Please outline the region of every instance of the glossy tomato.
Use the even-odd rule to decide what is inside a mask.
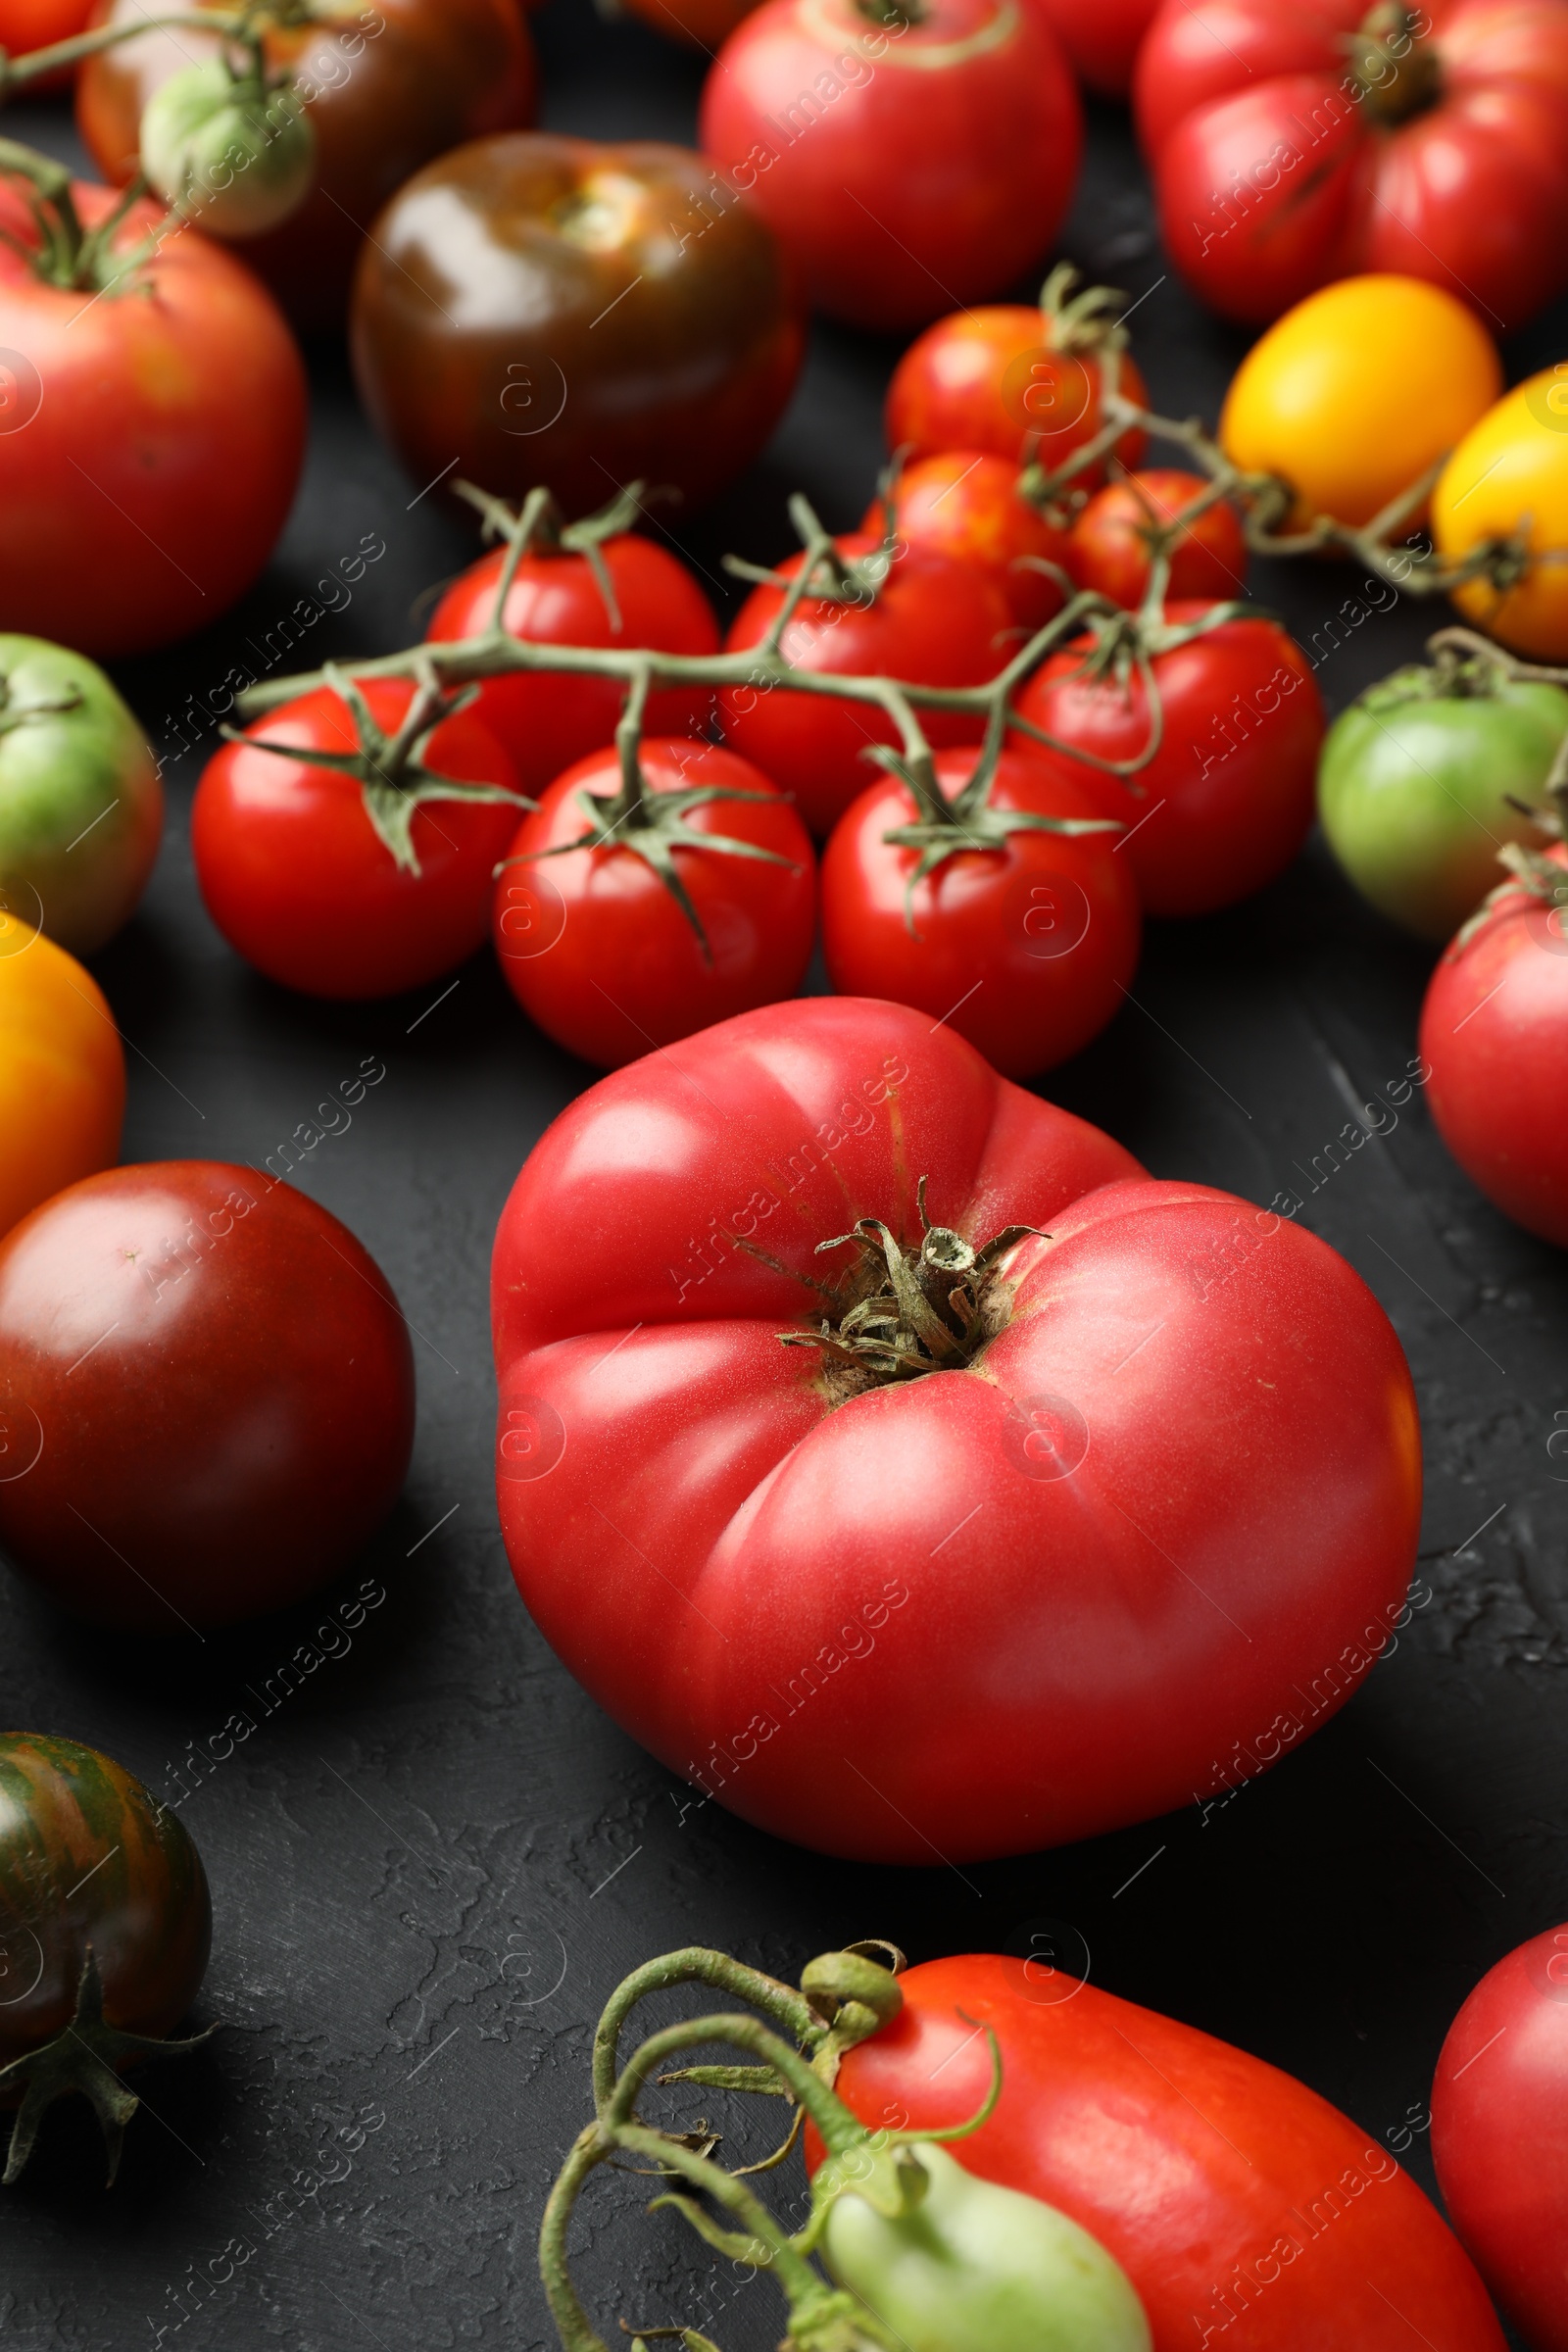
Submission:
[[[383,748],[412,713],[416,691],[406,683],[382,680],[363,690],[378,734],[366,755],[354,713],[334,690],[318,688],[259,720],[216,755],[202,775],[192,812],[192,847],[202,895],[213,919],[238,953],[273,980],[317,996],[355,1000],[390,995],[435,978],[476,951],[487,934],[493,869],[514,831],[519,801],[512,760],[483,721],[466,709],[435,724],[411,766],[400,769]],[[352,772],[311,757],[356,760]],[[282,746],[299,757],[280,757],[267,745]]]
[[[999,588],[952,558],[911,549],[896,558],[880,587],[857,571],[842,596],[808,598],[798,607],[782,636],[781,653],[791,667],[839,674],[879,674],[933,687],[966,687],[985,683],[1005,664],[1011,615]],[[875,705],[798,692],[762,681],[721,690],[719,710],[728,742],[793,797],[811,832],[823,837],[869,781],[872,770],[864,756],[870,747],[900,741],[894,722]],[[725,650],[751,649],[764,639],[784,601],[785,590],[763,583],[753,590],[728,632]],[[967,713],[931,711],[922,717],[929,741],[938,746],[980,740],[984,721]],[[878,543],[866,534],[850,534],[834,542],[839,556],[849,566],[875,563]],[[777,567],[784,580],[797,578],[806,557],[797,554]]]
[[[1134,84],[1139,130],[1153,172],[1164,243],[1177,269],[1212,307],[1244,320],[1270,319],[1314,288],[1356,271],[1394,271],[1439,283],[1505,330],[1518,326],[1568,279],[1568,251],[1558,230],[1568,202],[1568,14],[1557,0],[1434,0],[1423,9],[1368,0],[1165,0],[1141,48]]]
[[[1076,520],[1067,541],[1065,564],[1076,583],[1133,611],[1143,604],[1150,585],[1152,555],[1160,537],[1209,490],[1206,478],[1176,469],[1145,469],[1099,490]],[[1170,543],[1166,595],[1172,600],[1221,602],[1244,594],[1248,553],[1240,518],[1233,507],[1221,499],[1197,512]]]
[[[1428,1097],[1438,1130],[1460,1166],[1495,1205],[1530,1232],[1568,1247],[1568,1127],[1559,1110],[1568,1085],[1568,853],[1557,845],[1537,860],[1538,887],[1504,881],[1496,899],[1456,938],[1433,972],[1421,1015],[1420,1052],[1433,1070]]]
[[[1402,2333],[1438,2352],[1503,2352],[1503,2337],[1471,2262],[1419,2188],[1362,2129],[1298,2081],[1239,2049],[1036,1962],[977,1954],[928,1962],[904,1973],[901,2014],[844,2058],[835,2088],[867,2125],[932,2129],[962,2123],[982,2107],[993,2068],[982,2027],[996,2033],[1003,2066],[997,2112],[951,2150],[967,2171],[1046,2201],[1084,2227],[1124,2267],[1148,2312],[1155,2352],[1233,2344],[1242,2352],[1393,2352]],[[808,2132],[808,2161],[821,2154]]]
[[[1020,490],[1023,469],[1011,462],[984,452],[957,450],[920,458],[901,469],[889,495],[873,501],[860,526],[866,535],[880,535],[885,529],[906,546],[962,563],[1000,591],[1019,628],[1031,633],[1054,615],[1064,602],[1060,582],[1040,565],[1067,566],[1067,537]]]
[[[1432,2094],[1432,2151],[1450,2219],[1498,2301],[1536,2352],[1568,2352],[1568,1926],[1543,1933],[1507,1955],[1477,1985],[1453,2021],[1439,2059]]]
[[[597,509],[634,478],[700,502],[730,481],[762,448],[791,395],[805,347],[797,297],[782,252],[765,223],[721,183],[706,159],[682,148],[646,142],[616,146],[543,134],[479,140],[429,166],[406,184],[382,216],[359,265],[351,320],[356,374],[368,410],[421,487],[452,470],[493,493],[512,496],[543,482],[574,515]]]
[[[537,72],[532,44],[515,0],[367,0],[362,8],[350,1],[315,26],[269,33],[265,54],[273,73],[287,68],[308,107],[316,147],[315,186],[303,205],[275,228],[244,240],[240,249],[302,326],[320,330],[341,321],[361,245],[377,213],[417,167],[463,142],[530,122],[535,111]],[[107,178],[124,181],[138,166],[140,118],[150,98],[172,75],[217,47],[183,25],[126,42],[89,62],[78,78],[77,118],[87,147]],[[145,0],[98,0],[99,21],[128,21],[149,14]],[[225,0],[193,0],[196,7],[225,7]]]
[[[0,636],[0,902],[74,952],[88,954],[106,945],[134,911],[153,870],[162,838],[164,802],[159,770],[138,722],[103,672],[83,657],[32,637]]]
[[[609,600],[586,554],[549,545],[533,547],[518,565],[507,599],[504,626],[517,639],[581,646],[635,647],[690,656],[711,655],[718,647],[718,625],[702,588],[681,561],[650,538],[624,531],[603,540],[597,551],[610,584]],[[612,741],[624,699],[623,681],[538,671],[486,680],[472,709],[508,750],[521,790],[536,796],[569,765]],[[427,638],[441,644],[482,634],[493,626],[497,594],[508,552],[504,547],[481,559],[449,589],[436,610]],[[650,695],[645,721],[649,734],[698,734],[713,704],[709,689],[665,689]]]
[[[1549,663],[1568,662],[1568,364],[1541,371],[1503,396],[1458,444],[1440,477],[1432,499],[1433,534],[1440,557],[1452,561],[1489,540],[1521,539],[1527,552],[1520,576],[1504,588],[1478,577],[1455,588],[1452,600],[1466,614],[1514,651]]]
[[[1307,657],[1278,623],[1246,617],[1222,622],[1152,656],[1151,666],[1162,713],[1154,757],[1124,778],[1087,765],[1064,752],[1030,746],[1053,769],[1071,773],[1102,813],[1115,816],[1129,829],[1122,857],[1131,863],[1147,913],[1176,917],[1209,912],[1246,898],[1282,872],[1299,851],[1311,825],[1317,759],[1325,728],[1323,704]],[[1143,678],[1135,668],[1122,677],[1087,638],[1052,656],[1015,698],[1015,713],[1070,748],[1114,762],[1139,759],[1152,740],[1153,723]],[[1202,618],[1203,606],[1170,604],[1164,617],[1173,637]]]
[[[1051,19],[1080,79],[1098,95],[1125,99],[1131,90],[1138,49],[1161,0],[1040,0],[1046,15]]]
[[[1242,364],[1227,394],[1218,435],[1227,456],[1243,470],[1279,476],[1296,494],[1284,527],[1303,530],[1320,514],[1356,527],[1369,523],[1447,455],[1496,400],[1502,384],[1501,361],[1487,329],[1464,301],[1417,277],[1371,273],[1343,280],[1299,302],[1258,340]]]
[[[1535,843],[1540,830],[1529,810],[1540,808],[1558,749],[1568,736],[1568,692],[1549,684],[1509,678],[1502,666],[1484,658],[1463,663],[1407,666],[1368,689],[1336,719],[1325,740],[1317,777],[1319,813],[1330,847],[1358,891],[1385,913],[1424,938],[1446,943],[1499,881],[1498,851],[1508,841]]]
[[[963,447],[1053,469],[1102,430],[1102,389],[1108,379],[1138,407],[1148,407],[1148,389],[1135,363],[1118,349],[1111,354],[1104,304],[1123,300],[1096,288],[1073,298],[1064,292],[1073,272],[1049,280],[1040,307],[993,304],[938,320],[912,343],[893,373],[886,402],[885,424],[889,447],[916,458]],[[1115,454],[1126,466],[1137,466],[1148,437],[1134,429],[1120,437]],[[1080,486],[1093,486],[1103,474],[1096,467],[1075,477]]]
[[[65,1606],[111,1626],[163,1635],[232,1622],[295,1601],[345,1565],[393,1505],[406,1473],[414,1437],[415,1392],[410,1339],[395,1298],[376,1264],[341,1222],[289,1186],[248,1168],[190,1160],[115,1169],[73,1186],[18,1225],[0,1246],[0,1414],[26,1465],[0,1485],[0,1539],[20,1567]]]
[[[814,930],[815,877],[811,844],[792,805],[761,772],[730,752],[687,739],[644,739],[640,761],[648,800],[629,819],[608,813],[621,780],[612,750],[585,759],[562,775],[518,829],[495,891],[494,937],[507,984],[539,1028],[585,1060],[610,1069],[711,1022],[795,994],[809,960]],[[594,837],[605,818],[606,844],[561,855],[572,841]],[[669,860],[685,906],[663,878]]]
[[[274,304],[245,267],[199,234],[169,235],[143,263],[131,258],[165,223],[159,207],[137,202],[102,251],[90,232],[110,215],[110,192],[78,183],[53,205],[61,243],[58,269],[43,270],[41,226],[13,179],[0,186],[0,627],[61,641],[92,655],[122,655],[163,646],[218,619],[262,570],[285,522],[302,466],[306,431],[306,380],[298,352]]]
[[[979,839],[986,817],[954,829],[954,854],[916,882],[922,848],[888,837],[920,821],[922,809],[906,783],[888,774],[862,792],[832,832],[822,868],[823,944],[829,977],[839,992],[912,1004],[951,1024],[1008,1078],[1031,1076],[1068,1057],[1098,1034],[1120,1007],[1137,966],[1141,925],[1137,883],[1114,827],[1074,834],[1031,828],[1003,832],[993,848],[963,848],[965,834]],[[1067,772],[1020,752],[1003,753],[986,807],[1093,827],[1106,823],[1096,799]],[[977,768],[978,751],[958,748],[937,756],[937,785],[952,805]]]
[[[1081,111],[1066,59],[1043,12],[1008,0],[925,0],[916,12],[866,10],[852,0],[765,0],[726,40],[704,86],[700,137],[729,189],[742,193],[769,223],[801,270],[816,305],[859,324],[890,328],[920,322],[955,305],[1003,289],[1050,249],[1070,202],[1082,146]]]
[[[519,1174],[498,1231],[491,1297],[501,1385],[497,1462],[502,1529],[518,1587],[547,1640],[600,1702],[665,1764],[752,1823],[820,1850],[906,1865],[1023,1852],[1186,1804],[1239,1739],[1252,1749],[1309,1690],[1331,1708],[1365,1672],[1406,1592],[1419,1522],[1420,1446],[1410,1377],[1388,1320],[1351,1269],[1310,1232],[1198,1185],[1152,1182],[1108,1136],[998,1077],[951,1025],[888,1003],[831,996],[745,1014],[605,1078],[558,1118]],[[905,1305],[889,1300],[891,1248],[904,1268]]]
[[[92,0],[0,0],[0,47],[16,58],[76,36],[86,27],[91,12]],[[69,81],[69,71],[23,84],[13,95],[24,96],[39,90],[50,91]]]
[[[123,1055],[113,1015],[95,980],[74,958],[0,904],[0,1235],[57,1191],[112,1164],[118,1156],[126,1091]],[[0,1480],[5,1477],[4,1442],[0,1440]]]
[[[196,1847],[178,1818],[112,1758],[70,1740],[15,1732],[0,1736],[0,1948],[7,1993],[0,2005],[0,2069],[14,2067],[23,2080],[0,2078],[0,2105],[17,2105],[29,2085],[33,2094],[15,2132],[5,2178],[9,2184],[24,2165],[43,2105],[68,2089],[85,2089],[104,2123],[114,2180],[126,2113],[98,2072],[161,2054],[158,2046],[187,2012],[201,1984],[211,1945],[211,1903],[207,1880]]]

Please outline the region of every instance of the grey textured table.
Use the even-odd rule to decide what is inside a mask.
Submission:
[[[87,2112],[56,2111],[30,2176],[0,2205],[0,2334],[19,2351],[177,2344],[180,2352],[337,2346],[393,2352],[553,2343],[532,2259],[543,2189],[586,2112],[588,2035],[606,1992],[635,1961],[687,1939],[714,1942],[789,1974],[815,1950],[879,1932],[915,1954],[1014,1948],[1051,1928],[1102,1984],[1232,2039],[1303,2077],[1431,2180],[1421,2124],[1441,2034],[1471,1983],[1507,1947],[1568,1915],[1568,1466],[1546,1451],[1568,1406],[1568,1263],[1493,1213],[1447,1159],[1419,1102],[1329,1177],[1324,1147],[1409,1056],[1428,958],[1357,905],[1316,843],[1281,884],[1227,917],[1151,931],[1135,1004],[1047,1091],[1109,1129],[1153,1168],[1267,1199],[1287,1187],[1384,1300],[1416,1370],[1430,1493],[1419,1571],[1428,1599],[1353,1704],[1287,1763],[1205,1817],[1199,1808],[1071,1850],[954,1873],[850,1869],[773,1842],[710,1807],[682,1814],[683,1789],[602,1717],[546,1649],[517,1601],[498,1538],[492,1488],[486,1259],[496,1216],[521,1157],[589,1075],[531,1032],[483,958],[447,995],[340,1010],[290,998],[239,964],[200,909],[185,820],[205,744],[173,765],[171,834],[144,911],[97,967],[133,1050],[125,1157],[265,1157],[368,1053],[388,1075],[296,1179],[356,1229],[391,1275],[419,1337],[420,1433],[407,1495],[381,1541],[314,1609],[220,1639],[145,1647],[85,1634],[9,1575],[0,1580],[4,1721],[102,1744],[181,1808],[213,1879],[217,1938],[199,2014],[227,2026],[200,2059],[150,2076],[119,2187],[107,2198]],[[301,652],[339,659],[407,642],[422,591],[468,560],[472,541],[397,471],[360,417],[339,353],[314,353],[315,431],[307,486],[270,572],[224,625],[122,678],[158,736],[369,532],[388,552]],[[879,395],[896,347],[824,327],[797,401],[761,466],[681,537],[721,597],[720,552],[783,553],[787,492],[802,485],[835,526],[858,519],[879,463]],[[1246,339],[1204,318],[1165,276],[1124,119],[1104,110],[1063,251],[1139,296],[1137,350],[1165,412],[1212,414]],[[587,134],[693,137],[699,66],[634,26],[604,27],[582,0],[555,0],[538,20],[549,124]],[[775,2343],[780,2310],[765,2288],[735,2297],[674,2216],[643,2220],[634,2182],[597,2196],[589,2262],[603,2318],[708,2320],[730,2352]],[[1332,708],[1417,649],[1438,615],[1406,604],[1366,616],[1348,571],[1259,566],[1252,587],[1316,652]],[[1561,311],[1508,350],[1514,377],[1568,348]],[[4,127],[71,151],[64,114],[15,109]],[[287,1696],[275,1675],[304,1642],[320,1660]],[[348,1632],[342,1610],[368,1578],[386,1596]],[[217,1761],[234,1708],[260,1717],[254,1737]]]

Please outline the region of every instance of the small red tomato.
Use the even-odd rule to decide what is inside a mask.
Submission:
[[[1568,851],[1559,845],[1530,860],[1533,880],[1502,889],[1489,907],[1462,930],[1433,972],[1422,1013],[1419,1051],[1431,1069],[1429,1100],[1438,1130],[1459,1165],[1502,1212],[1545,1240],[1568,1248],[1568,1125],[1562,1110],[1568,1096]]]
[[[988,306],[943,318],[916,339],[897,366],[888,391],[885,417],[888,446],[916,457],[961,447],[1054,469],[1102,429],[1101,395],[1107,368],[1106,307],[1123,299],[1100,288],[1071,296],[1072,272],[1056,272],[1047,284],[1040,306]],[[1140,407],[1148,407],[1148,390],[1135,362],[1118,354],[1115,388]],[[1142,431],[1124,433],[1115,453],[1127,467],[1136,466],[1148,442]],[[1092,469],[1076,479],[1093,488],[1103,474]]]
[[[1568,2352],[1568,1929],[1545,1931],[1507,1955],[1475,1987],[1451,2026],[1438,2062],[1431,2106],[1433,2156],[1452,2226],[1503,2309],[1536,2352]]]
[[[504,626],[520,640],[584,646],[643,648],[681,655],[708,656],[719,647],[718,625],[703,590],[681,561],[651,539],[624,531],[602,541],[598,551],[609,578],[612,606],[586,554],[564,548],[534,547],[523,557],[507,599]],[[496,735],[514,761],[520,789],[536,795],[571,764],[612,740],[625,697],[622,681],[541,671],[484,681],[472,710]],[[509,550],[500,547],[464,573],[442,598],[428,631],[429,642],[449,642],[485,633],[493,624],[496,596]],[[667,689],[650,695],[645,720],[650,734],[696,734],[713,703],[709,689]]]
[[[878,674],[940,688],[985,684],[1004,664],[1011,614],[1000,591],[953,559],[911,549],[894,560],[880,588],[855,577],[843,598],[809,598],[802,602],[784,633],[781,651],[792,667],[837,674]],[[886,713],[871,704],[793,691],[764,683],[723,689],[718,707],[728,742],[793,797],[811,833],[823,838],[865,786],[870,772],[864,754],[871,746],[898,744],[898,730]],[[726,650],[750,649],[763,639],[785,600],[782,588],[765,583],[753,590],[727,633]],[[979,741],[984,723],[976,716],[932,711],[922,717],[928,738],[936,746]],[[834,541],[840,558],[855,566],[877,555],[878,540],[861,532]],[[777,567],[786,581],[798,575],[806,557],[798,553]]]
[[[1014,711],[1071,749],[1055,752],[1025,739],[1057,771],[1075,776],[1100,813],[1118,817],[1128,828],[1125,849],[1146,911],[1162,917],[1208,913],[1248,897],[1283,871],[1302,847],[1312,820],[1316,762],[1325,728],[1324,707],[1307,659],[1283,628],[1270,620],[1229,620],[1152,654],[1152,666],[1162,713],[1160,742],[1152,760],[1125,778],[1088,765],[1070,755],[1080,751],[1113,762],[1137,759],[1150,744],[1152,722],[1144,682],[1136,668],[1123,678],[1112,662],[1097,667],[1105,639],[1085,638],[1052,656],[1017,696]],[[1164,610],[1172,638],[1202,616],[1202,606],[1173,603]]]
[[[923,813],[907,784],[890,774],[866,789],[836,827],[823,857],[823,941],[829,977],[841,995],[892,1000],[922,1008],[965,1037],[1004,1075],[1019,1079],[1053,1066],[1086,1045],[1116,1012],[1137,966],[1141,925],[1137,891],[1127,858],[1116,854],[1114,829],[1069,833],[1031,828],[989,830],[983,814],[956,833],[989,841],[983,849],[958,848],[919,881],[922,849],[888,837],[920,821]],[[1003,752],[988,808],[1094,825],[1103,812],[1070,775],[1019,752]],[[937,781],[951,805],[973,774],[979,754],[964,747],[938,755]]]
[[[1136,611],[1143,603],[1149,587],[1154,536],[1211,487],[1204,477],[1177,469],[1142,469],[1097,492],[1074,523],[1069,539],[1066,565],[1081,588],[1097,591],[1122,606]],[[1244,593],[1248,553],[1240,518],[1232,506],[1221,499],[1201,510],[1171,544],[1166,595],[1169,600],[1225,601]]]
[[[238,953],[269,977],[307,994],[354,1001],[392,995],[442,975],[478,949],[487,933],[493,871],[514,830],[520,801],[511,760],[490,729],[467,710],[438,720],[414,743],[409,763],[400,768],[392,747],[414,709],[415,689],[404,681],[378,681],[362,689],[373,731],[367,751],[354,712],[335,690],[318,688],[258,721],[211,760],[198,787],[192,813],[192,843],[199,885],[212,919]],[[299,757],[282,757],[263,745],[281,745]]]
[[[0,47],[16,58],[74,37],[85,29],[92,11],[92,0],[0,0]],[[71,70],[23,84],[14,95],[22,97],[70,85]]]
[[[1068,562],[1067,534],[1049,523],[1037,506],[1018,493],[1022,467],[994,455],[961,449],[921,458],[902,470],[889,498],[873,500],[860,526],[866,534],[879,534],[885,525],[907,547],[961,562],[1000,590],[1017,625],[1031,633],[1054,615],[1064,602],[1059,582],[1038,567],[1040,559],[1065,568]]]
[[[814,928],[815,875],[810,840],[790,802],[763,773],[731,752],[685,738],[645,739],[639,752],[644,803],[624,814],[618,755],[610,749],[580,761],[558,778],[517,831],[494,894],[494,939],[507,983],[531,1019],[559,1044],[601,1068],[613,1068],[719,1020],[796,995],[809,959]]]
[[[297,1600],[344,1565],[391,1508],[405,1478],[415,1431],[415,1379],[407,1326],[381,1271],[345,1225],[290,1186],[243,1166],[191,1161],[124,1167],[79,1181],[25,1218],[0,1244],[0,1419],[33,1458],[0,1484],[0,1538],[20,1567],[64,1605],[110,1626],[163,1634],[234,1622]]]
[[[1082,109],[1060,43],[1040,9],[1010,0],[924,0],[906,12],[842,0],[765,0],[727,38],[704,85],[701,119],[702,147],[780,239],[818,306],[860,326],[900,327],[927,320],[949,304],[974,300],[1006,287],[1050,249],[1071,200],[1083,140]]]

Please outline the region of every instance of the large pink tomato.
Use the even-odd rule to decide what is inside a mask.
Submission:
[[[1070,202],[1082,145],[1081,108],[1061,45],[1036,0],[935,0],[883,14],[853,0],[765,0],[724,42],[704,88],[701,142],[730,187],[740,191],[776,232],[819,307],[858,324],[890,328],[922,323],[959,305],[1002,291],[1048,253]]]
[[[723,1023],[605,1078],[555,1122],[524,1166],[502,1217],[493,1263],[500,1522],[521,1594],[556,1651],[608,1710],[669,1766],[756,1825],[826,1851],[901,1864],[1005,1854],[1098,1833],[1186,1802],[1237,1746],[1272,1758],[1348,1694],[1387,1640],[1415,1557],[1420,1493],[1419,1432],[1409,1374],[1389,1321],[1348,1265],[1304,1229],[1198,1184],[1152,1181],[1110,1137],[1002,1079],[949,1026],[885,1001],[834,997],[770,1006]]]

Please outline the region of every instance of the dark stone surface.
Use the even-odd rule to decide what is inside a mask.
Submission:
[[[1433,1596],[1349,1708],[1284,1766],[1204,1818],[1198,1808],[1077,1849],[963,1871],[877,1871],[818,1861],[702,1808],[590,1704],[531,1629],[506,1571],[491,1494],[486,1263],[495,1217],[523,1154],[588,1074],[530,1032],[485,960],[413,1001],[341,1011],[287,997],[237,963],[199,907],[184,820],[213,730],[174,767],[171,837],[143,913],[98,967],[133,1052],[126,1157],[264,1157],[369,1053],[388,1075],[299,1179],[360,1234],[391,1275],[419,1335],[420,1433],[409,1494],[381,1542],[314,1610],[220,1639],[146,1648],[82,1633],[10,1576],[0,1582],[5,1720],[102,1744],[172,1802],[180,1760],[245,1708],[259,1728],[182,1802],[214,1882],[217,1940],[199,2016],[228,2024],[206,2055],[149,2078],[119,2187],[106,2199],[87,2115],[56,2111],[32,2173],[0,2208],[0,2333],[19,2350],[177,2344],[180,2352],[542,2344],[553,2340],[533,2271],[543,2189],[586,2113],[590,2026],[612,1984],[639,1959],[687,1939],[717,1943],[792,1975],[812,1951],[880,1932],[914,1953],[1029,1947],[1048,1923],[1083,1941],[1095,1980],[1287,2066],[1396,2146],[1430,2184],[1421,2119],[1442,2033],[1476,1977],[1512,1944],[1568,1915],[1568,1468],[1546,1449],[1568,1407],[1566,1263],[1492,1212],[1447,1159],[1420,1103],[1309,1194],[1302,1217],[1346,1253],[1388,1307],[1416,1369],[1431,1484],[1419,1574]],[[1410,1056],[1428,958],[1358,906],[1316,844],[1277,888],[1222,919],[1151,933],[1135,1004],[1048,1091],[1111,1130],[1159,1173],[1208,1180],[1259,1200],[1309,1184],[1315,1155]],[[388,552],[301,652],[341,658],[408,641],[428,586],[466,562],[472,540],[401,476],[362,423],[340,357],[318,351],[310,478],[275,563],[237,615],[122,681],[157,733],[370,532]],[[717,593],[724,548],[770,560],[787,545],[783,498],[803,484],[835,526],[857,519],[879,463],[878,401],[894,345],[821,328],[800,396],[763,466],[681,537]],[[1212,416],[1245,338],[1203,318],[1163,273],[1124,121],[1104,112],[1064,251],[1141,296],[1137,347],[1161,407]],[[633,2182],[596,2197],[587,2272],[602,2315],[710,2325],[733,2352],[777,2341],[767,2289],[732,2290],[672,2216],[644,2221]],[[539,19],[550,123],[585,133],[691,136],[699,63],[568,0]],[[1252,588],[1317,649],[1331,706],[1411,655],[1439,616],[1409,604],[1357,620],[1351,572],[1261,566]],[[386,1600],[270,1713],[250,1698],[369,1576]],[[1508,351],[1513,376],[1556,357],[1568,340],[1561,312]],[[67,148],[64,118],[17,109],[4,125]]]

